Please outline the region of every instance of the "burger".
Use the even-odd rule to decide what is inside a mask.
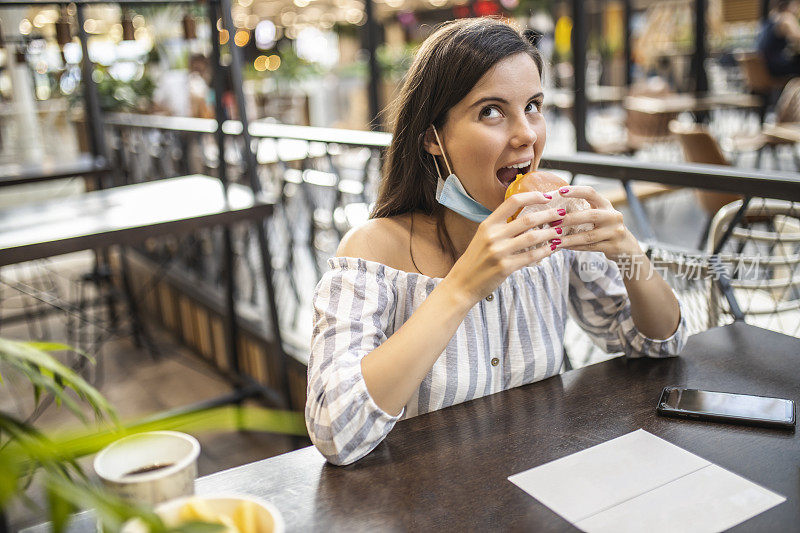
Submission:
[[[516,178],[508,187],[505,194],[505,200],[517,193],[538,191],[552,195],[552,200],[544,204],[538,204],[524,207],[509,219],[509,222],[521,215],[555,208],[563,208],[569,213],[589,209],[590,205],[586,200],[578,198],[566,198],[561,196],[559,189],[570,185],[558,176],[549,172],[536,170],[523,174],[518,174]],[[563,228],[563,236],[591,230],[595,227],[592,223],[576,225]],[[549,228],[550,224],[544,224],[541,228]]]

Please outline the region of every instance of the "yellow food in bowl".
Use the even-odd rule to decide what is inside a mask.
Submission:
[[[272,533],[275,525],[271,514],[252,501],[244,500],[235,507],[232,512],[219,510],[213,510],[206,500],[199,498],[194,498],[187,501],[178,512],[179,522],[187,522],[198,521],[217,524],[225,526],[225,533]]]

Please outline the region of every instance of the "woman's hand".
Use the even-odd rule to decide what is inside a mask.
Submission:
[[[642,252],[636,239],[623,223],[623,215],[603,196],[591,187],[587,186],[570,186],[560,190],[561,196],[567,198],[582,198],[589,202],[591,209],[569,213],[563,218],[562,226],[566,227],[589,223],[594,224],[594,229],[562,237],[557,248],[566,248],[579,251],[601,251],[611,260],[617,262],[623,257],[629,258]]]
[[[478,226],[478,230],[464,253],[456,262],[444,280],[452,287],[456,287],[461,294],[467,297],[470,307],[495,289],[513,272],[538,261],[552,254],[556,247],[547,242],[559,236],[558,228],[538,229],[543,225],[562,218],[557,209],[550,209],[520,216],[511,222],[506,221],[521,209],[527,206],[547,203],[551,200],[539,192],[517,193],[507,199],[485,220]]]

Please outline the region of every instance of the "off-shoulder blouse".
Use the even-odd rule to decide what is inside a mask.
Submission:
[[[537,264],[515,272],[470,311],[401,414],[392,416],[376,405],[368,392],[361,371],[361,359],[384,341],[405,322],[442,280],[395,269],[379,263],[351,257],[335,257],[328,261],[330,269],[316,286],[314,297],[314,324],[308,370],[306,421],[309,436],[321,453],[333,464],[349,464],[364,456],[380,443],[399,420],[553,376],[562,368],[565,324],[569,313],[600,348],[610,353],[622,352],[629,357],[663,357],[679,354],[687,338],[684,312],[677,330],[666,340],[649,339],[638,331],[632,319],[629,300],[617,266],[601,253],[561,250]]]

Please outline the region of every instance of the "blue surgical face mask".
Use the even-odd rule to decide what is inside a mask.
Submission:
[[[432,126],[438,143],[442,150],[443,157],[449,174],[447,179],[443,179],[434,155],[434,162],[436,166],[438,177],[436,196],[437,201],[442,205],[448,208],[470,220],[480,223],[490,215],[491,211],[471,197],[465,189],[460,181],[452,171],[447,157],[444,153],[444,147],[440,140],[435,126]]]

